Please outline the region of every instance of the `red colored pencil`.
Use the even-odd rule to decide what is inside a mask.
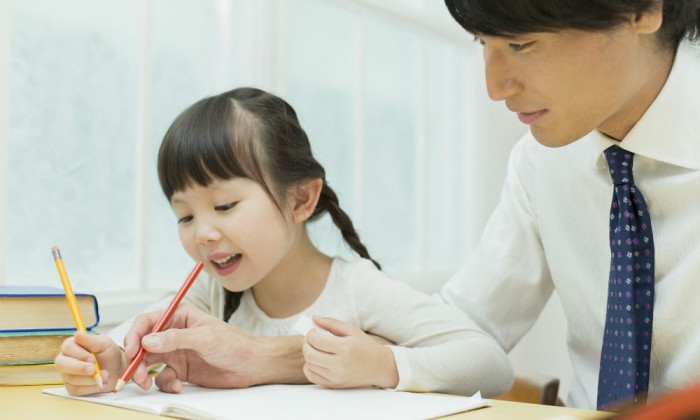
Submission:
[[[160,332],[172,315],[182,299],[204,266],[202,262],[198,262],[169,305],[151,331],[151,333]],[[124,371],[119,379],[115,388],[114,393],[120,390],[130,378],[134,371],[145,355],[146,351],[142,346],[139,346],[139,350],[136,355]]]

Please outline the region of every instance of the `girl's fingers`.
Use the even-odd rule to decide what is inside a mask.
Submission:
[[[352,324],[329,317],[323,317],[315,315],[313,317],[313,322],[320,327],[330,332],[334,335],[341,337],[352,335],[356,335],[363,332]]]
[[[94,392],[99,392],[100,388],[96,385],[94,380],[92,376],[85,375],[62,374],[62,378],[64,382],[67,386],[69,384],[75,387],[84,387],[92,389],[94,388]]]
[[[332,354],[337,353],[338,346],[342,343],[342,338],[327,334],[320,333],[316,330],[312,330],[307,333],[305,341],[315,349],[321,352]]]
[[[326,369],[332,364],[333,354],[320,351],[314,348],[310,343],[305,341],[302,348],[303,355],[306,363],[326,368]]]
[[[67,356],[62,353],[55,358],[55,368],[62,373],[72,375],[87,376],[91,376],[95,371],[94,363],[76,359],[76,358]]]
[[[325,386],[329,386],[331,383],[324,375],[319,373],[315,368],[315,367],[308,364],[305,364],[303,368],[303,372],[307,379],[311,382],[315,384]]]
[[[330,378],[332,372],[332,368],[328,366],[325,365],[321,365],[311,362],[305,360],[305,362],[304,366],[308,367],[309,368],[313,371],[320,375],[324,376],[326,378]]]
[[[66,389],[70,395],[81,396],[92,395],[100,393],[102,390],[93,382],[88,385],[75,385],[64,380],[64,385]]]
[[[60,349],[61,354],[71,358],[82,360],[86,360],[93,357],[90,352],[76,343],[74,337],[70,337],[63,342]]]
[[[108,350],[115,345],[113,341],[109,338],[110,337],[91,334],[78,331],[74,336],[74,342],[79,346],[85,349],[86,351],[94,353],[100,353]]]

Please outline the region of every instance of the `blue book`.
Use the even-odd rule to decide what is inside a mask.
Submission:
[[[75,330],[75,324],[63,289],[53,287],[33,286],[0,286],[0,332],[16,332],[62,330]],[[99,324],[99,313],[97,299],[94,295],[82,293],[75,293],[76,298],[86,329],[90,330]]]

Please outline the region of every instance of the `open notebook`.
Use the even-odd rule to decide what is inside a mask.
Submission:
[[[209,389],[186,384],[181,394],[167,394],[154,389],[146,392],[131,382],[116,394],[108,393],[87,397],[71,397],[64,388],[44,389],[44,393],[90,402],[116,406],[156,414],[188,419],[234,419],[257,418],[314,419],[389,419],[425,419],[448,415],[487,406],[489,402],[481,398],[480,392],[471,397],[461,397],[403,392],[378,389],[367,389],[331,390],[312,385],[267,385],[241,389]]]

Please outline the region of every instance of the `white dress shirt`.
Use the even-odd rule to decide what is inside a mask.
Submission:
[[[315,302],[298,314],[283,318],[271,318],[258,306],[250,289],[243,293],[240,305],[227,322],[258,336],[281,336],[300,335],[293,327],[300,315],[318,315],[332,317],[352,324],[365,332],[384,337],[397,344],[389,347],[394,354],[399,377],[396,390],[415,391],[428,391],[467,395],[471,395],[480,390],[484,396],[494,396],[505,392],[510,388],[513,377],[512,366],[506,354],[494,339],[481,330],[460,311],[427,294],[414,290],[404,283],[390,278],[365,258],[349,262],[335,257],[324,288]],[[202,276],[192,285],[184,300],[222,320],[225,304],[224,289],[217,281],[207,276]],[[121,343],[132,322],[126,322],[109,334],[117,343]],[[155,307],[166,307],[171,298],[166,298]]]
[[[494,336],[506,351],[510,351],[534,323],[554,289],[559,293],[568,324],[567,341],[575,375],[568,400],[569,406],[596,408],[598,376],[606,309],[610,259],[609,220],[613,188],[603,150],[615,143],[635,154],[633,168],[634,179],[649,207],[655,246],[655,295],[649,398],[700,379],[700,161],[700,49],[681,46],[665,86],[641,119],[620,144],[596,131],[565,147],[549,148],[541,145],[528,133],[512,150],[500,202],[488,222],[477,250],[454,277],[446,283],[440,294],[443,299],[466,312],[485,330]]]

